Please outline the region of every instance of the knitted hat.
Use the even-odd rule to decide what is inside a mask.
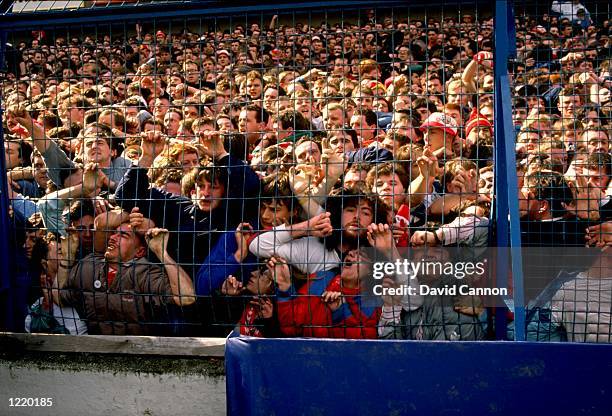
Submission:
[[[474,128],[479,126],[484,127],[488,127],[490,130],[492,136],[493,133],[493,127],[491,123],[481,114],[476,110],[478,109],[473,109],[467,122],[465,127],[466,133],[466,138]]]
[[[420,130],[423,131],[427,130],[427,128],[441,128],[448,134],[453,136],[457,135],[458,130],[458,126],[456,120],[450,116],[446,114],[439,112],[434,113],[430,114],[426,121],[420,126]]]

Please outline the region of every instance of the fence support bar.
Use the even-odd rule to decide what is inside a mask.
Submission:
[[[495,88],[495,181],[497,212],[498,247],[510,247],[511,264],[513,288],[513,297],[515,332],[515,340],[524,341],[526,337],[523,274],[522,269],[521,242],[518,200],[518,185],[516,171],[515,142],[515,132],[512,120],[512,111],[511,88],[507,69],[508,60],[515,52],[515,34],[513,10],[511,1],[501,0],[496,2],[495,21],[495,62],[494,66]],[[504,269],[498,269],[498,282],[507,276]],[[506,328],[497,328],[498,336],[501,330]]]
[[[11,292],[12,283],[12,278],[9,267],[14,258],[10,252],[12,247],[9,243],[9,238],[11,237],[8,211],[9,213],[8,186],[6,172],[6,166],[4,154],[0,158],[0,185],[0,294],[3,305],[0,318],[0,328],[7,328],[13,326],[13,308]],[[7,31],[0,31],[0,65],[4,64],[7,39]],[[2,125],[0,123],[0,148],[4,152],[4,137]],[[0,104],[0,119],[4,110]]]

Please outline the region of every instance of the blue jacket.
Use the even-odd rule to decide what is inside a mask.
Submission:
[[[209,248],[215,245],[220,236],[227,230],[234,230],[238,224],[256,218],[258,205],[245,203],[247,198],[256,198],[260,189],[259,179],[252,169],[241,160],[229,155],[218,161],[218,165],[227,167],[226,196],[220,206],[211,212],[202,211],[188,198],[177,196],[155,188],[150,188],[146,168],[132,167],[126,174],[118,186],[115,195],[116,202],[128,213],[134,207],[138,207],[144,216],[154,221],[156,226],[166,228],[171,232],[170,240],[168,245],[170,254],[180,263],[189,274],[194,278],[196,269],[209,255]]]
[[[346,153],[348,162],[351,165],[355,163],[365,162],[374,163],[380,163],[393,160],[393,154],[386,149],[378,147],[374,147],[368,146],[368,147],[357,149],[359,150],[351,151]]]
[[[249,279],[250,273],[257,268],[257,258],[251,254],[247,256],[244,262],[238,263],[234,255],[238,248],[234,231],[228,231],[219,238],[216,244],[211,250],[209,256],[205,259],[198,272],[195,281],[195,288],[198,296],[208,296],[215,293],[215,291],[220,289],[224,281],[229,275],[233,275],[237,278],[241,279],[244,283]]]

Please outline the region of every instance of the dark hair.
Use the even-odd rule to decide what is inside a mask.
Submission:
[[[80,220],[82,218],[88,215],[94,217],[96,216],[94,202],[90,199],[81,199],[73,202],[70,206],[69,211],[66,216],[66,222],[69,223]]]
[[[603,112],[599,106],[595,105],[585,105],[580,108],[577,112],[577,116],[580,120],[585,119],[589,112],[593,111],[597,113],[597,116],[600,121],[602,125],[608,124],[608,116]]]
[[[258,123],[265,122],[263,123],[268,123],[269,118],[269,114],[266,110],[259,106],[254,104],[249,104],[242,109],[248,111],[246,112],[253,111],[256,113],[256,120]]]
[[[20,140],[6,140],[7,143],[15,143],[19,144],[18,153],[22,161],[21,166],[28,166],[31,160],[31,155],[33,150],[31,145],[27,142],[19,139]]]
[[[274,201],[279,202],[291,211],[297,210],[298,214],[301,212],[301,206],[291,190],[289,178],[289,172],[285,171],[280,171],[262,178],[261,203],[269,203]]]
[[[342,213],[345,208],[358,206],[361,200],[367,201],[373,212],[373,223],[388,223],[388,210],[383,202],[375,196],[370,193],[365,193],[361,190],[346,188],[340,188],[332,192],[328,198],[326,204],[326,209],[330,214],[333,231],[331,236],[325,238],[324,244],[328,250],[336,249],[342,242],[353,244],[368,245],[367,240],[359,241],[351,241],[343,234],[342,223]]]
[[[382,176],[393,175],[397,175],[401,183],[405,190],[409,190],[408,189],[410,182],[410,178],[402,166],[393,162],[384,162],[386,163],[377,164],[373,165],[369,170],[366,179],[366,183],[370,191],[372,189],[377,179]]]
[[[359,116],[363,116],[365,117],[365,121],[368,126],[372,126],[373,124],[376,128],[378,125],[378,120],[376,115],[373,110],[365,109],[357,109],[353,114],[353,116],[357,115]]]
[[[516,97],[514,98],[514,102],[513,104],[514,108],[528,108],[527,102],[525,98],[521,97]]]
[[[563,216],[566,212],[562,204],[570,204],[574,198],[571,190],[562,174],[547,170],[538,170],[526,176],[524,180],[525,184],[530,191],[534,193],[536,200],[548,202],[552,217]]]
[[[310,130],[310,123],[300,112],[293,110],[284,110],[278,117],[278,121],[282,130],[287,130],[288,128],[292,128],[296,131],[305,131]]]
[[[207,165],[199,168],[195,177],[195,185],[202,183],[204,180],[211,183],[215,183],[216,182],[227,187],[228,177],[226,168],[212,165]]]
[[[349,128],[345,129],[344,128],[344,132],[348,134],[351,138],[353,144],[356,149],[359,148],[359,140],[357,132],[353,129]]]
[[[123,148],[123,144],[121,139],[115,138],[111,128],[108,125],[95,122],[88,125],[83,129],[83,135],[87,129],[94,128],[98,130],[96,134],[98,138],[102,138],[106,141],[108,145],[111,150],[115,150],[117,155],[121,153]]]
[[[412,109],[415,110],[422,107],[426,107],[430,112],[437,112],[437,108],[435,104],[431,101],[426,98],[420,97],[419,97],[412,102]]]
[[[44,270],[42,260],[46,260],[49,254],[49,242],[57,241],[57,237],[52,233],[47,233],[47,235],[43,237],[38,237],[35,241],[32,248],[32,253],[30,261],[30,271],[33,276],[39,276]]]

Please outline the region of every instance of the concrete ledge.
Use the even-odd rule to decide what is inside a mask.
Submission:
[[[41,334],[28,334],[0,332],[0,350],[43,352],[121,354],[178,356],[201,357],[224,357],[225,338],[170,337],[119,336],[86,335],[82,336]]]
[[[28,416],[34,414],[66,416],[99,415],[134,415],[151,416],[177,414],[188,415],[218,416],[226,414],[226,381],[224,363],[225,338],[180,338],[125,336],[79,336],[36,334],[0,333],[0,415]],[[53,405],[44,408],[22,407],[9,407],[10,398],[50,398]]]
[[[12,352],[0,351],[0,415],[28,416],[36,414],[54,416],[140,415],[145,416],[180,415],[220,416],[226,414],[226,382],[223,359],[216,357],[198,357],[83,353],[33,352]],[[10,407],[10,398],[50,398],[53,405],[45,407]]]

